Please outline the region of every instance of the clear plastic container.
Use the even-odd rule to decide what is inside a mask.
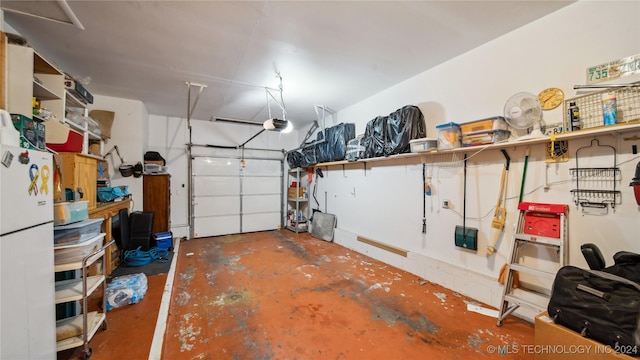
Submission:
[[[62,202],[54,204],[54,225],[62,225],[69,224],[77,222],[88,219],[88,201],[78,201],[76,202]]]
[[[54,244],[72,244],[84,242],[100,234],[101,226],[104,219],[89,219],[65,225],[54,226]]]
[[[79,262],[84,258],[102,247],[104,237],[104,233],[101,233],[85,241],[77,243],[67,243],[54,245],[54,261],[55,265],[65,264]]]
[[[438,133],[438,138],[437,149],[447,149],[458,148],[462,146],[461,139],[462,138],[461,129],[460,125],[456,123],[451,122],[449,123],[443,124],[436,126]]]
[[[415,153],[427,151],[435,151],[437,148],[437,139],[422,138],[410,140],[410,148],[412,153]]]

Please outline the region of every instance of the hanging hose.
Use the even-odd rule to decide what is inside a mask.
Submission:
[[[124,256],[123,265],[126,266],[133,267],[146,265],[150,263],[155,261],[162,262],[169,262],[169,254],[168,250],[161,250],[156,247],[151,248],[149,251],[142,251],[140,246],[135,250],[129,250],[125,251]]]

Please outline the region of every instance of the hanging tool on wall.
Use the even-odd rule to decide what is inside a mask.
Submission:
[[[520,204],[523,200],[524,189],[526,176],[528,163],[529,153],[529,148],[527,147],[525,155],[524,162],[523,172],[520,190],[518,204]]]
[[[426,178],[426,165],[427,164],[423,163],[422,171],[423,185],[422,194],[423,200],[423,204],[422,233],[426,235],[426,196],[431,194],[430,193],[430,188]]]
[[[477,235],[478,229],[469,227],[466,226],[466,194],[467,172],[467,156],[465,152],[464,157],[463,187],[463,226],[456,225],[455,230],[454,241],[456,246],[461,247],[472,250],[477,250]]]
[[[492,243],[487,246],[487,255],[492,255],[495,251],[495,247],[504,229],[507,211],[504,206],[506,189],[506,182],[510,164],[510,158],[507,153],[503,148],[502,152],[505,158],[505,164],[501,176],[499,192],[493,219],[492,222],[491,227],[497,230],[494,235]]]

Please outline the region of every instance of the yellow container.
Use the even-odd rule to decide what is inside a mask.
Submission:
[[[504,118],[504,117],[498,116],[494,117],[460,124],[462,135],[477,132],[489,131],[494,130],[507,130],[507,125]]]

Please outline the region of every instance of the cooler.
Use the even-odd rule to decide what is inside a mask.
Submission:
[[[172,249],[172,242],[173,238],[171,232],[162,232],[154,234],[154,238],[156,243],[156,247],[160,250],[168,250]]]

